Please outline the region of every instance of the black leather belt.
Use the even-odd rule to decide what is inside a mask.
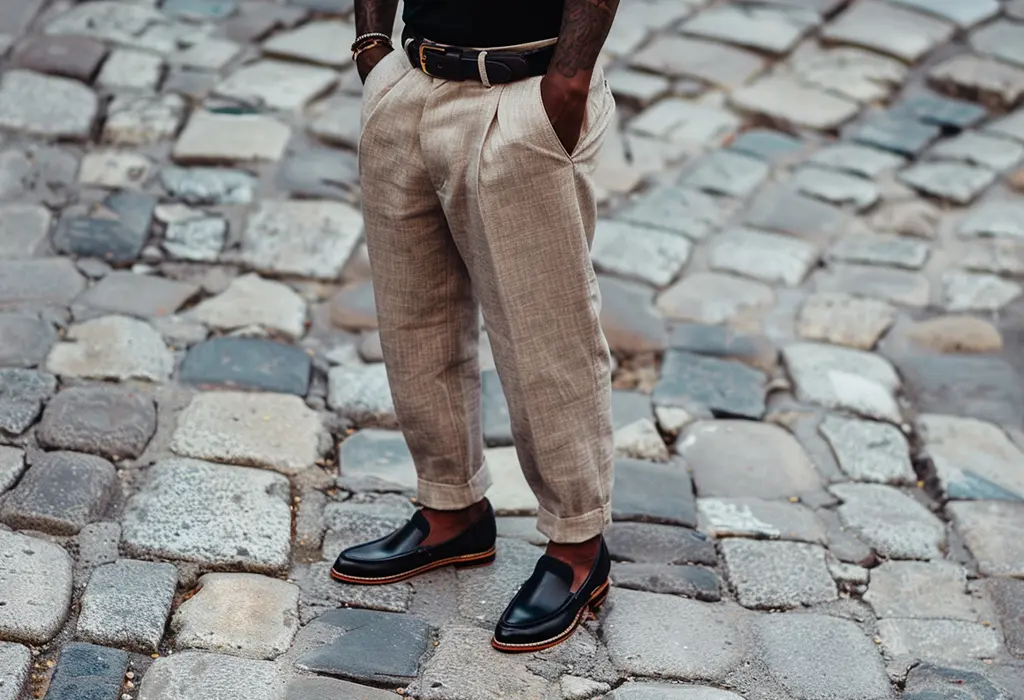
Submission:
[[[475,80],[483,83],[479,61],[482,50],[454,47],[435,44],[421,37],[414,37],[406,44],[406,52],[413,67],[433,77],[453,81]],[[487,50],[484,58],[487,80],[490,84],[506,83],[546,73],[555,50],[555,44],[538,49],[522,51]]]

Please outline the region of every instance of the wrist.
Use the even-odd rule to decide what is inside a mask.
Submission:
[[[568,77],[552,68],[546,73],[545,77],[552,85],[556,86],[561,93],[571,98],[585,98],[589,93],[590,85],[593,75],[593,70],[585,71],[577,71],[572,77]]]

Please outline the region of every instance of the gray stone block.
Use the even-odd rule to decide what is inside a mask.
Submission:
[[[11,313],[0,313],[0,366],[31,368],[41,364],[57,339],[57,332],[50,323],[33,314],[13,312]]]
[[[947,504],[947,509],[952,514],[955,525],[978,563],[981,573],[991,576],[1003,576],[1024,577],[1024,539],[1019,536],[1024,526],[1024,501],[966,501]]]
[[[0,495],[15,484],[21,476],[25,468],[25,455],[24,450],[14,447],[4,446],[0,446]]]
[[[946,534],[944,523],[922,505],[897,489],[887,486],[871,484],[841,484],[831,487],[831,492],[845,502],[837,509],[842,522],[857,533],[880,554],[888,558],[926,560],[941,559]]]
[[[415,492],[417,485],[417,475],[411,454],[402,432],[373,429],[367,429],[354,433],[341,443],[339,454],[339,485],[355,491]]]
[[[730,581],[737,590],[739,602],[745,607],[759,609],[775,609],[808,606],[838,599],[837,589],[826,565],[824,548],[810,544],[787,542],[766,542],[738,539],[727,539],[722,545]]]
[[[157,413],[154,401],[147,396],[131,389],[108,385],[71,387],[57,394],[47,405],[36,436],[42,446],[50,449],[67,450],[96,454],[112,460],[135,458],[142,454],[156,429]]]
[[[66,618],[71,600],[72,586],[72,560],[65,550],[54,544],[15,533],[0,531],[0,621],[0,635],[3,639],[31,644],[46,644],[58,633]]]
[[[741,363],[698,355],[678,350],[671,350],[667,354],[662,367],[662,376],[655,388],[653,398],[656,407],[704,408],[716,416],[725,418],[736,417],[757,420],[763,416],[765,408],[766,376],[760,371]]]
[[[100,645],[125,648],[141,653],[153,653],[158,650],[178,581],[178,571],[170,564],[123,560],[97,567],[92,573],[81,603],[81,613],[78,621],[77,634],[78,638]]]
[[[884,651],[891,657],[951,663],[961,663],[966,659],[992,659],[1000,653],[1002,646],[999,634],[990,626],[985,626],[980,623],[958,620],[934,619],[904,619],[892,618],[879,621],[878,628]]]
[[[530,671],[521,658],[512,655],[496,654],[490,645],[491,631],[469,626],[454,626],[442,629],[437,650],[425,665],[415,694],[423,700],[502,700],[506,698],[552,698],[561,696],[558,690],[542,677]]]
[[[60,451],[47,453],[37,458],[0,509],[0,519],[13,527],[39,530],[54,534],[73,535],[87,524],[101,518],[119,492],[119,481],[114,467],[102,458],[75,452]]]
[[[124,651],[83,643],[75,642],[67,645],[62,650],[47,692],[47,700],[118,700],[124,682],[130,656]]]
[[[777,425],[737,420],[699,421],[686,428],[677,443],[676,450],[692,472],[698,497],[749,497],[769,499],[787,498],[821,489],[823,482],[806,451],[793,435]]]
[[[200,698],[236,698],[243,697],[249,700],[281,700],[290,675],[285,668],[268,661],[259,661],[203,652],[187,651],[159,658],[147,671],[139,688],[138,700],[196,700]]]
[[[612,507],[613,519],[617,521],[632,520],[672,525],[697,526],[697,517],[692,482],[684,465],[677,463],[666,465],[631,459],[618,459],[615,465],[616,476],[612,497]]]
[[[311,373],[311,358],[298,348],[262,338],[218,337],[198,344],[191,348],[181,364],[180,379],[184,384],[234,387],[305,396],[308,391]]]
[[[328,448],[331,441],[319,415],[297,396],[281,394],[234,392],[205,392],[197,394],[179,416],[170,447],[173,452],[184,457],[270,469],[293,476],[313,467]]]
[[[431,627],[414,616],[365,610],[348,609],[326,613],[311,624],[324,639],[333,637],[332,641],[302,655],[296,662],[298,668],[352,680],[377,684],[400,685],[407,684],[417,677],[420,661],[427,649],[431,633]]]
[[[160,462],[150,468],[146,481],[126,506],[123,522],[123,543],[126,551],[138,555],[196,562],[212,568],[241,568],[262,572],[280,572],[288,566],[290,553],[291,515],[289,502],[290,488],[286,478],[277,474],[249,468],[218,465],[192,459],[173,459]]]
[[[226,574],[206,574],[198,580],[199,592],[178,606],[171,623],[175,649],[200,649],[250,658],[273,659],[287,651],[299,626],[298,613],[299,587],[291,583],[259,575],[230,573]]]
[[[742,662],[746,646],[738,627],[747,617],[732,606],[706,604],[680,598],[619,589],[610,596],[611,608],[603,622],[603,633],[613,664],[622,674],[672,679],[721,681]],[[687,629],[686,643],[681,643],[679,632]]]
[[[22,695],[22,690],[28,680],[32,656],[30,651],[27,647],[14,643],[0,642],[0,700],[18,700]]]
[[[971,598],[967,593],[967,572],[959,565],[947,561],[923,562],[889,561],[871,571],[869,591],[864,595],[864,600],[870,605],[878,618],[954,619],[976,621],[979,615]]]
[[[606,700],[742,700],[742,697],[732,692],[710,687],[686,685],[687,686],[640,682],[626,682],[610,694],[606,696]]]
[[[856,624],[850,621],[823,615],[777,614],[759,617],[754,625],[764,659],[771,673],[795,700],[889,700],[893,695],[882,659],[875,646]]]
[[[0,369],[0,433],[19,435],[29,428],[41,412],[43,404],[56,391],[56,379],[53,375],[28,369]]]
[[[676,566],[672,565],[625,563],[613,563],[611,573],[613,583],[615,587],[667,595],[675,595],[713,603],[721,599],[719,577],[711,570],[706,568],[686,565]]]
[[[697,564],[716,565],[718,560],[714,545],[707,536],[698,531],[687,528],[643,523],[617,522],[604,534],[613,560],[640,563],[667,564]]]

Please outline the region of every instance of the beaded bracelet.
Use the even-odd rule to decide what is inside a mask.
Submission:
[[[391,43],[391,36],[381,32],[370,32],[356,37],[351,47],[351,51],[356,52],[362,43],[369,39],[379,38],[385,41],[389,44]]]
[[[376,40],[371,40],[363,43],[360,47],[353,51],[352,61],[356,61],[361,54],[366,51],[377,46],[385,46],[392,48],[392,41]]]

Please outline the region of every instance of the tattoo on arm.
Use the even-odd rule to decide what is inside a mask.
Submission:
[[[582,71],[592,71],[609,32],[619,4],[619,0],[565,0],[562,23],[557,46],[551,67],[566,78],[572,78]]]
[[[394,29],[394,24],[399,0],[357,0],[355,7],[356,33],[360,35],[375,32],[383,32],[390,36]]]

